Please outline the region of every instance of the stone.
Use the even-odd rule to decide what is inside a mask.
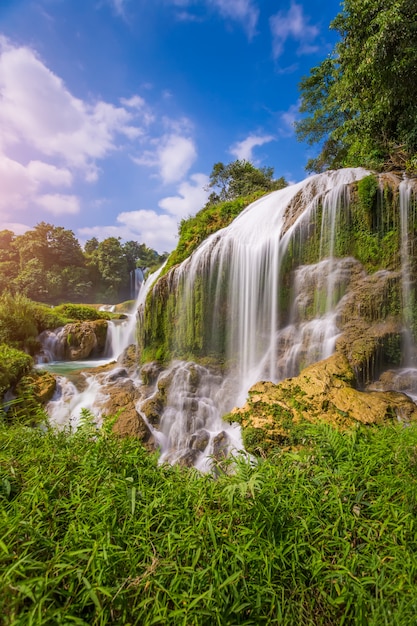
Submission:
[[[267,382],[258,382],[249,391],[249,400],[243,408],[233,410],[227,420],[240,422],[244,433],[246,429],[251,429],[251,433],[256,432],[259,440],[259,428],[263,431],[265,441],[273,448],[278,441],[284,442],[289,436],[294,424],[306,421],[315,423],[325,422],[342,429],[350,428],[356,423],[381,425],[387,421],[395,419],[407,422],[417,420],[417,407],[407,395],[397,391],[360,391],[354,387],[356,382],[354,371],[344,354],[337,353],[327,359],[316,363],[304,369],[299,376],[287,379],[278,384]]]

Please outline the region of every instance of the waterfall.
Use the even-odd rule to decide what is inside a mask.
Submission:
[[[402,285],[402,296],[403,300],[402,305],[404,324],[404,334],[405,336],[403,354],[404,352],[404,361],[406,365],[411,365],[412,355],[414,351],[413,338],[410,330],[412,323],[412,311],[414,304],[414,293],[412,289],[411,270],[413,252],[409,235],[410,225],[410,217],[411,196],[413,188],[408,179],[404,179],[399,186],[400,214],[401,242]],[[414,227],[414,218],[412,221]]]
[[[145,280],[143,270],[140,268],[136,268],[130,272],[130,299],[136,300],[139,294],[142,285]]]
[[[261,379],[278,380],[284,373],[278,363],[294,357],[293,345],[285,349],[289,332],[280,316],[280,298],[285,287],[281,281],[282,276],[281,267],[287,251],[322,205],[320,256],[327,259],[317,270],[326,277],[325,306],[309,329],[304,328],[304,339],[308,342],[308,335],[317,347],[304,350],[306,358],[303,365],[327,356],[329,352],[329,343],[337,332],[334,328],[328,337],[317,329],[321,319],[323,327],[335,327],[331,315],[335,313],[334,297],[340,273],[334,263],[334,236],[337,214],[348,203],[347,185],[364,177],[369,173],[360,167],[316,175],[302,182],[272,193],[249,206],[226,228],[205,240],[190,258],[175,270],[174,280],[177,292],[184,295],[177,307],[178,328],[175,340],[179,346],[187,332],[186,328],[193,320],[196,307],[196,286],[201,280],[213,297],[208,315],[212,315],[211,338],[208,343],[208,351],[215,351],[223,340],[219,335],[219,330],[226,336],[224,350],[228,362],[233,363],[233,375],[239,390],[235,400],[238,404],[243,402],[250,386]],[[302,331],[297,329],[298,337]]]
[[[186,463],[207,471],[212,459],[243,448],[239,427],[224,423],[221,417],[246,401],[249,388],[261,379],[275,382],[297,375],[303,367],[330,356],[334,351],[349,312],[355,317],[359,306],[365,309],[360,321],[378,320],[382,328],[386,319],[380,308],[388,291],[395,301],[401,274],[404,323],[409,330],[412,323],[414,267],[409,209],[414,186],[406,180],[394,187],[393,195],[399,190],[399,219],[396,204],[390,215],[367,213],[356,193],[355,200],[365,243],[353,241],[351,185],[368,176],[369,172],[361,168],[351,168],[317,175],[263,197],[249,206],[227,227],[211,235],[184,261],[159,277],[162,268],[143,283],[135,303],[135,312],[126,323],[110,325],[108,353],[114,357],[135,340],[136,325],[139,318],[139,348],[145,350],[146,360],[171,360],[170,364],[144,366],[134,384],[138,391],[136,407],[160,449],[161,461]],[[387,269],[372,265],[366,246],[377,245],[388,235],[398,235],[398,219],[401,223],[401,266],[391,237],[391,248],[385,248],[392,266]],[[77,405],[76,394],[66,390],[56,401],[55,408],[61,410],[63,401]],[[99,378],[90,377],[86,388],[98,394],[101,387]],[[402,331],[396,317],[392,324],[392,337]],[[380,290],[374,302],[370,290],[373,285]],[[361,259],[352,253],[353,249],[363,255]],[[359,300],[363,293],[370,296],[365,300]],[[378,232],[371,223],[375,217]],[[396,386],[408,383],[396,380]],[[86,402],[91,402],[88,390]]]

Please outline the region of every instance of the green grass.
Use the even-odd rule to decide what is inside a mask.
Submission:
[[[106,624],[223,625],[227,624],[334,625],[344,624],[397,625],[415,624],[417,608],[417,548],[416,525],[417,499],[417,426],[396,426],[341,434],[328,427],[309,427],[305,434],[307,446],[297,453],[280,453],[253,466],[241,459],[232,477],[217,469],[218,478],[180,467],[157,467],[157,460],[132,439],[118,440],[106,430],[96,434],[88,421],[77,434],[0,426],[0,611],[5,625]]]

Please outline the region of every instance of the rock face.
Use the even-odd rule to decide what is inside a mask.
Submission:
[[[294,425],[303,421],[312,422],[324,421],[338,427],[345,428],[351,427],[356,423],[369,424],[382,424],[388,420],[396,419],[404,421],[417,420],[417,406],[407,395],[396,391],[366,392],[356,390],[354,372],[346,357],[339,352],[331,357],[307,367],[296,377],[287,379],[276,385],[270,382],[259,382],[250,389],[248,403],[243,407],[232,411],[227,419],[241,422],[244,434],[244,439],[247,449],[252,452],[289,444],[291,431]]]
[[[59,350],[64,360],[81,360],[86,359],[94,355],[98,355],[102,354],[105,346],[107,330],[107,323],[104,319],[103,320],[87,321],[68,324],[61,330],[58,337],[59,341]]]
[[[107,395],[107,399],[102,407],[102,413],[103,417],[110,416],[118,416],[116,421],[113,427],[113,431],[120,436],[133,436],[139,439],[149,447],[153,448],[152,438],[149,429],[136,409],[136,405],[139,395],[138,389],[135,385],[133,381],[129,378],[125,369],[120,368],[110,372],[104,380],[103,393]]]

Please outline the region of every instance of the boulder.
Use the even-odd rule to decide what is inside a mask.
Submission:
[[[337,353],[327,359],[314,364],[304,369],[299,376],[287,379],[278,384],[267,382],[258,382],[249,391],[249,399],[246,405],[239,409],[234,409],[227,419],[241,423],[246,447],[249,452],[289,443],[294,425],[303,421],[314,422],[325,422],[340,428],[350,428],[356,423],[369,424],[382,424],[388,420],[396,419],[404,421],[417,421],[417,405],[406,395],[397,391],[360,391],[355,388],[355,374],[347,358],[343,354]]]
[[[99,355],[103,353],[105,346],[107,330],[107,320],[96,320],[92,321],[76,322],[65,325],[61,330],[58,337],[59,346],[59,350],[64,360],[83,360],[95,355]]]
[[[116,421],[113,427],[113,431],[120,436],[133,436],[152,447],[151,436],[151,432],[143,419],[136,409],[136,404],[138,400],[138,391],[132,380],[128,378],[120,377],[105,383],[102,391],[107,397],[101,408],[103,417],[117,415]]]

